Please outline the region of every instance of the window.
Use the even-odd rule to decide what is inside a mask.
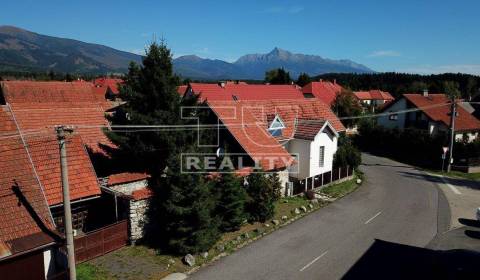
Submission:
[[[324,167],[325,153],[325,146],[320,146],[319,153],[319,167]]]
[[[285,127],[284,123],[283,122],[278,115],[277,115],[272,122],[268,130],[271,135],[275,137],[282,136],[282,132]]]
[[[393,114],[389,115],[389,120],[396,121],[398,118],[398,114]]]
[[[311,93],[303,93],[305,99],[306,98],[315,98],[315,96]]]

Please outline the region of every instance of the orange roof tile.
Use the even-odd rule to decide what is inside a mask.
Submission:
[[[153,194],[153,193],[150,188],[147,187],[142,189],[134,191],[133,191],[131,195],[132,199],[136,201],[145,199],[150,198]]]
[[[114,185],[121,184],[138,181],[147,179],[148,177],[149,176],[145,173],[141,172],[122,172],[124,173],[113,174],[109,176],[108,177],[108,185],[110,186]]]
[[[268,171],[285,168],[293,163],[293,159],[289,153],[279,143],[276,139],[267,132],[261,123],[259,125],[258,121],[248,108],[241,103],[230,101],[225,102],[219,101],[208,101],[210,107],[242,147],[250,156],[254,161],[259,162],[263,170]]]
[[[368,91],[355,91],[354,93],[356,97],[360,100],[381,100],[390,101],[394,100],[393,96],[389,93],[384,91],[378,90],[372,90]]]
[[[63,203],[61,178],[59,149],[58,142],[53,132],[51,135],[38,135],[26,136],[26,142],[39,178],[44,188],[47,201],[50,206]],[[75,200],[100,195],[101,193],[97,178],[88,154],[79,135],[67,137],[67,158],[70,194],[71,201]]]
[[[53,242],[52,238],[44,233],[42,226],[45,226],[49,231],[54,229],[47,204],[40,185],[36,177],[27,153],[20,137],[6,137],[6,135],[18,134],[10,111],[7,106],[0,106],[0,168],[1,172],[0,179],[0,243],[6,244],[10,251],[9,253],[14,254]],[[28,238],[29,242],[19,242]],[[18,190],[13,186],[18,185]]]
[[[232,83],[228,82],[223,87],[217,84],[190,83],[190,87],[195,94],[199,94],[202,101],[206,100],[213,101],[226,101],[235,100],[234,95],[237,100],[259,100],[282,99],[304,99],[303,94],[296,85],[258,85],[260,84]]]
[[[106,87],[104,88],[109,88],[112,93],[116,95],[120,94],[119,93],[119,85],[121,85],[125,82],[121,79],[117,78],[106,78],[102,77],[104,78],[98,78],[93,81],[93,83],[95,86]]]
[[[421,109],[423,113],[428,116],[431,120],[443,123],[447,128],[450,124],[450,115],[449,117],[450,109],[450,101],[448,97],[444,94],[428,94],[428,96],[424,96],[421,94],[404,94],[403,97],[413,105],[416,107]],[[458,115],[455,120],[455,131],[465,131],[480,130],[480,121],[460,106],[457,106]],[[428,108],[430,106],[446,104],[443,106],[439,106]]]
[[[330,106],[332,105],[337,95],[341,92],[342,88],[340,85],[335,82],[334,83],[327,81],[321,81],[317,82],[312,82],[306,85],[302,89],[302,93],[308,93],[313,94],[316,98],[321,100]]]

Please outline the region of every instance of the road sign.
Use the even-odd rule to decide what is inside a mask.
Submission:
[[[447,147],[443,147],[443,151],[445,155],[446,154],[449,148]]]

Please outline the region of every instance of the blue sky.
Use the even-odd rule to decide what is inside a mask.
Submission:
[[[196,54],[203,57],[233,61],[243,54],[268,52],[276,46],[294,52],[319,55],[334,59],[346,58],[366,65],[377,71],[395,71],[420,73],[457,72],[480,74],[480,0],[437,1],[429,0],[376,1],[370,0],[264,1],[181,1],[29,1],[11,0],[2,2],[2,14],[0,24],[13,25],[39,33],[97,43],[132,52],[142,52],[146,44],[154,38],[164,37],[176,56],[187,54]]]

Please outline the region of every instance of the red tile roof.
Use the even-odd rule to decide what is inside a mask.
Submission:
[[[304,99],[302,100],[268,100],[246,101],[209,101],[208,104],[246,152],[253,158],[259,158],[261,161],[261,156],[267,154],[276,155],[280,158],[286,156],[288,153],[278,141],[281,140],[294,138],[297,127],[298,120],[309,122],[302,125],[300,129],[316,129],[317,134],[320,129],[317,124],[328,121],[337,132],[345,131],[345,128],[340,121],[326,104],[319,100]],[[273,137],[267,130],[270,123],[277,114],[285,125],[283,132],[282,139]],[[276,169],[264,160],[261,166],[266,170]],[[276,168],[285,167],[278,159]]]
[[[40,129],[44,129],[49,131],[53,131],[53,127],[57,125],[71,125],[76,126],[76,132],[80,134],[84,143],[95,152],[102,152],[101,145],[114,146],[103,132],[102,127],[109,127],[108,121],[105,118],[105,111],[103,107],[96,104],[82,102],[72,103],[66,102],[48,103],[44,102],[42,103],[15,103],[11,105],[13,111],[21,130]]]
[[[282,99],[304,99],[303,95],[299,88],[295,85],[262,85],[239,83],[240,84],[232,83],[226,83],[223,87],[217,84],[190,83],[190,87],[195,94],[199,94],[202,101],[206,100],[213,101],[229,101],[234,100],[234,95],[237,100],[259,100]]]
[[[355,91],[354,93],[356,97],[360,100],[381,100],[390,101],[394,100],[393,96],[389,93],[384,91],[378,90],[372,90],[368,91]]]
[[[22,142],[20,137],[15,136],[11,137],[6,137],[9,135],[18,134],[12,115],[7,106],[0,106],[0,168],[1,172],[0,179],[0,244],[4,244],[8,249],[7,255],[14,254],[53,242],[53,240],[50,236],[45,234],[43,226],[48,230],[53,230],[54,228],[46,201],[39,183],[33,169],[26,150]],[[12,187],[18,185],[18,192]],[[22,242],[22,240],[29,240],[29,242]]]
[[[119,85],[121,85],[125,82],[121,79],[117,78],[98,78],[94,80],[93,83],[95,86],[100,87],[109,88],[111,92],[115,95],[118,95],[119,93]]]
[[[63,203],[61,178],[59,149],[58,142],[53,132],[51,135],[38,135],[26,136],[26,142],[39,178],[44,188],[47,201],[50,206]],[[94,196],[101,194],[100,187],[94,170],[88,154],[79,135],[74,135],[67,138],[67,155],[70,195],[71,201]]]
[[[132,199],[136,201],[145,199],[150,198],[153,194],[153,193],[150,188],[147,187],[142,189],[134,191],[133,191],[131,195]]]
[[[119,184],[123,184],[132,182],[144,180],[148,178],[148,174],[141,172],[122,172],[124,173],[113,174],[109,176],[108,177],[108,185],[110,186]]]
[[[303,139],[313,141],[315,137],[318,133],[324,126],[326,122],[325,120],[315,120],[303,119],[299,119],[295,130],[294,138],[299,139]]]
[[[273,119],[274,116],[278,114],[286,126],[283,134],[289,138],[293,138],[296,123],[298,119],[309,120],[328,120],[329,122],[337,132],[345,131],[345,128],[336,115],[332,111],[329,106],[320,100],[316,99],[304,99],[302,100],[279,100],[257,101],[241,101],[242,104],[250,109],[250,111],[254,114],[258,121],[263,123],[266,127],[269,122],[268,118]]]
[[[286,168],[293,163],[293,159],[289,153],[278,142],[274,137],[270,135],[249,110],[240,103],[231,101],[224,102],[220,101],[209,101],[208,104],[238,142],[254,161],[259,162],[263,170],[268,171]]]
[[[181,95],[184,95],[188,87],[188,85],[182,85],[177,88],[177,92]]]
[[[20,103],[35,103],[82,102],[97,103],[102,105],[106,102],[104,97],[98,95],[93,93],[94,84],[87,82],[53,82],[31,81],[4,81],[0,83],[6,102],[13,104]]]
[[[341,92],[342,88],[339,84],[326,81],[321,81],[317,82],[312,82],[306,85],[302,88],[302,92],[306,94],[313,94],[317,98],[321,100],[330,106],[332,105],[337,95]]]
[[[448,127],[450,123],[450,106],[448,105],[450,102],[449,98],[444,94],[428,94],[428,96],[424,96],[421,94],[405,94],[402,96],[414,106],[421,109],[424,114],[428,116],[431,120],[442,123]],[[455,120],[455,131],[465,131],[480,130],[480,121],[460,106],[457,106],[458,117]],[[441,105],[446,104],[443,106],[434,106],[437,105]]]

